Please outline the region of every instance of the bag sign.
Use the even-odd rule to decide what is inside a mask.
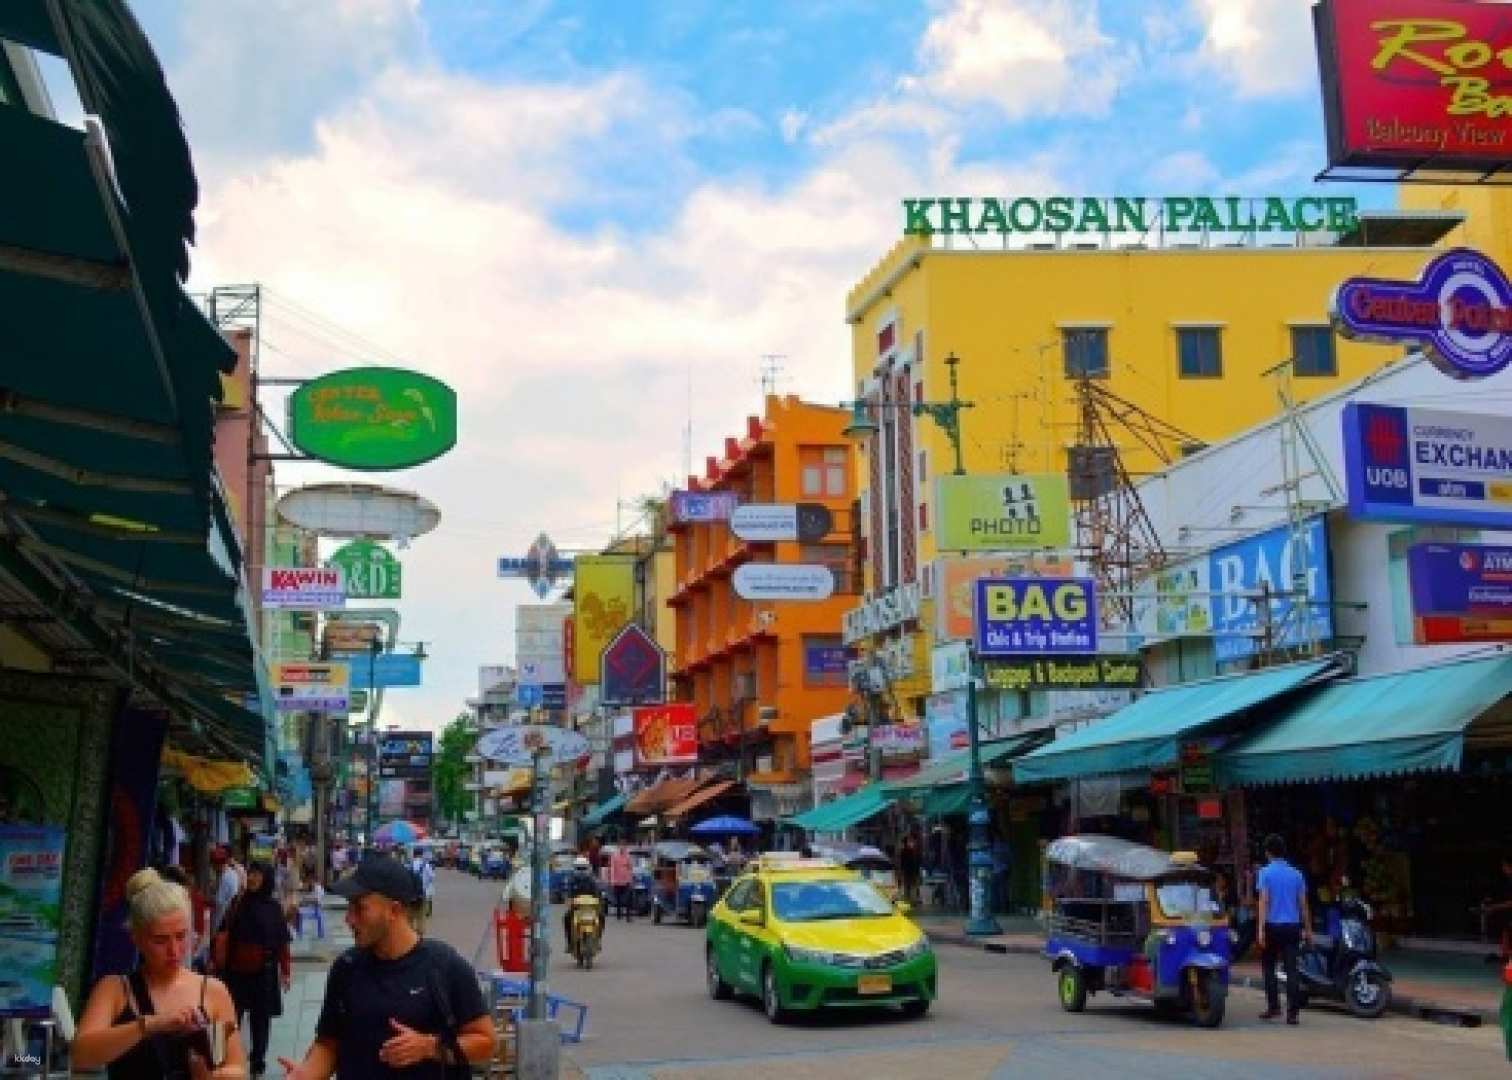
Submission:
[[[271,567],[263,569],[263,607],[286,609],[315,610],[344,607],[346,600],[343,571],[336,567],[308,567],[286,568]]]
[[[983,657],[1024,655],[1083,654],[1096,652],[1098,616],[1094,580],[1087,578],[1048,579],[1028,578],[984,578],[976,583],[976,653]]]

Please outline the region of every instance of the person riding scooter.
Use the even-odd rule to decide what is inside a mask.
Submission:
[[[587,895],[599,899],[601,910],[601,927],[606,920],[607,904],[600,882],[593,873],[588,858],[580,855],[574,859],[572,872],[564,886],[564,894],[567,902],[564,917],[564,931],[568,952],[572,950],[572,898]]]

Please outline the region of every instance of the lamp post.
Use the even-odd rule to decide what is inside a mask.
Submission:
[[[372,848],[376,831],[377,793],[379,766],[379,757],[376,739],[376,707],[375,678],[376,659],[382,644],[374,637],[369,644],[368,719],[370,762],[367,796],[367,846]]]
[[[968,860],[970,883],[970,911],[965,930],[970,935],[989,935],[1001,933],[1001,928],[992,916],[990,906],[992,868],[988,831],[990,818],[985,795],[985,780],[981,764],[977,709],[977,662],[972,654],[968,668],[967,695],[967,720],[969,744],[969,815]],[[878,433],[879,426],[868,413],[868,408],[908,408],[914,416],[926,415],[942,429],[951,443],[954,454],[954,475],[965,475],[962,452],[960,413],[976,404],[959,398],[957,374],[958,357],[952,352],[944,359],[949,374],[950,398],[943,402],[856,402],[842,403],[852,408],[852,419],[843,432],[849,439],[869,439]]]

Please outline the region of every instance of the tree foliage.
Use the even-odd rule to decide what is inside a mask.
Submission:
[[[464,713],[459,715],[441,731],[438,750],[433,757],[433,786],[438,812],[449,822],[461,824],[465,812],[475,808],[475,795],[463,787],[471,775],[471,766],[464,760],[472,751],[477,737],[468,715]]]

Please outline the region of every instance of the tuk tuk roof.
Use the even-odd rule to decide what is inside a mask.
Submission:
[[[698,845],[686,841],[672,840],[658,842],[655,846],[654,851],[657,858],[680,862],[691,858],[703,861],[712,861],[711,857],[707,850]]]
[[[1204,877],[1209,872],[1181,853],[1175,854],[1119,838],[1093,834],[1082,834],[1058,838],[1047,847],[1046,857],[1049,862],[1077,869],[1133,880],[1148,881],[1172,877]]]
[[[828,858],[843,866],[852,866],[862,864],[892,868],[893,860],[882,850],[874,846],[855,842],[836,842],[832,843],[816,843],[809,845],[815,855],[821,858]]]

